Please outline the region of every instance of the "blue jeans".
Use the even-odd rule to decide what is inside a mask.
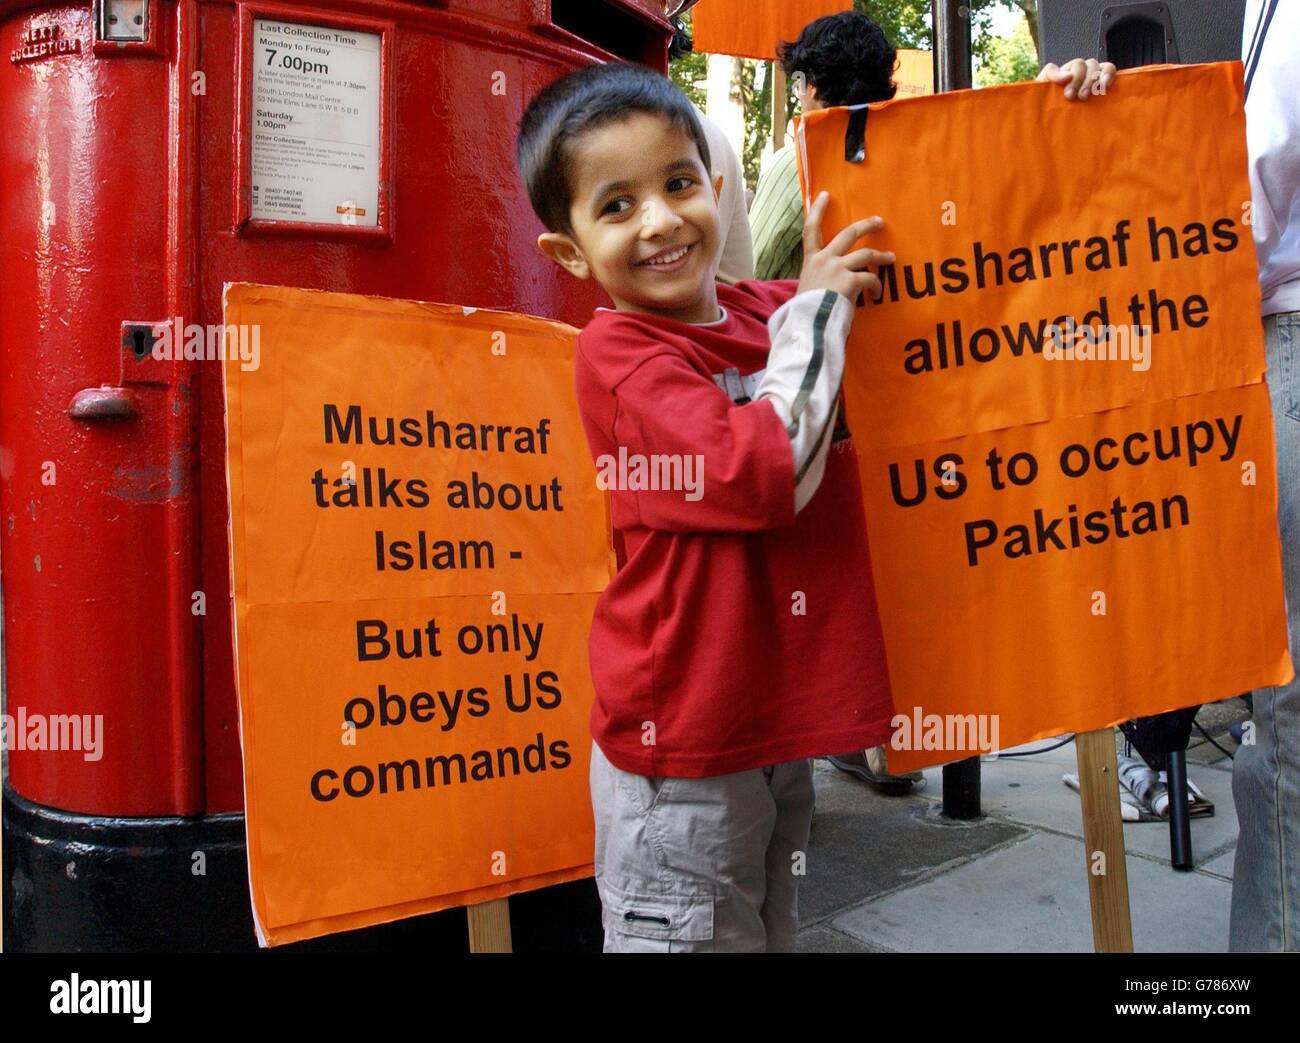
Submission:
[[[1243,744],[1236,753],[1233,768],[1233,791],[1240,830],[1235,860],[1230,923],[1230,948],[1234,951],[1300,951],[1300,681],[1299,677],[1288,685],[1257,690],[1253,696],[1254,744]],[[1300,668],[1300,311],[1268,316],[1265,321],[1268,374],[1277,448],[1278,509],[1292,661]]]

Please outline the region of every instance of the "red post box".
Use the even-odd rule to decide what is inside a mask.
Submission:
[[[581,64],[624,58],[664,70],[671,31],[658,0],[330,0],[305,4],[250,0],[0,1],[0,344],[0,538],[11,772],[4,788],[5,934],[10,949],[239,948],[253,945],[243,848],[242,789],[231,630],[220,360],[178,350],[188,335],[220,323],[223,282],[254,281],[518,310],[581,324],[602,298],[562,274],[535,250],[539,227],[514,169],[514,132],[527,100],[548,81]],[[594,892],[579,888],[572,900],[587,933],[572,944],[599,943]],[[516,940],[527,945],[529,910],[546,919],[543,895],[516,900]],[[169,337],[174,353],[159,360],[155,346]],[[443,929],[459,941],[464,922]]]

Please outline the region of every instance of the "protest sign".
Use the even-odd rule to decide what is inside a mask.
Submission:
[[[572,385],[573,328],[509,313],[267,286],[233,284],[225,293],[227,331],[250,331],[260,347],[256,369],[231,358],[226,367],[232,565],[251,890],[260,940],[275,944],[476,902],[590,874],[593,839],[587,783],[591,691],[586,635],[596,597],[612,574],[606,500],[592,472]]]
[[[775,59],[778,42],[795,40],[806,25],[823,16],[852,10],[852,0],[710,0],[692,10],[694,50],[699,53],[716,53],[770,61]]]
[[[933,55],[931,51],[899,48],[897,52],[897,63],[893,77],[897,90],[896,97],[901,97],[930,95],[934,93],[934,78]]]
[[[887,225],[870,243],[898,254],[881,272],[881,299],[863,303],[854,324],[844,382],[848,426],[855,434],[896,713],[891,768],[905,770],[1224,697],[1290,678],[1277,526],[1273,430],[1266,388],[1238,63],[1123,73],[1105,97],[1072,104],[1054,84],[1025,84],[810,113],[797,126],[805,198],[830,191],[825,239],[853,219],[880,214]]]

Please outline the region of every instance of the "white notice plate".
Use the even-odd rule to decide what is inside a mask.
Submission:
[[[381,39],[379,34],[254,18],[252,57],[253,72],[251,126],[251,219],[375,227],[378,223],[379,188]]]

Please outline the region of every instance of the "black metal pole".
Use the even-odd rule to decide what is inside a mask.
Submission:
[[[976,757],[945,765],[942,770],[942,813],[944,817],[960,820],[971,820],[981,816],[981,783],[980,760]]]
[[[935,88],[939,92],[971,88],[973,81],[971,54],[971,27],[968,4],[954,0],[932,0],[933,52]],[[943,813],[945,817],[961,820],[975,819],[980,816],[980,761],[977,757],[943,766]]]
[[[1167,754],[1167,790],[1170,802],[1169,813],[1171,856],[1171,867],[1180,870],[1192,870],[1194,866],[1191,837],[1185,750],[1176,750]]]
[[[973,81],[971,55],[971,26],[968,4],[954,0],[932,0],[933,52],[936,92],[942,92],[971,88]]]

